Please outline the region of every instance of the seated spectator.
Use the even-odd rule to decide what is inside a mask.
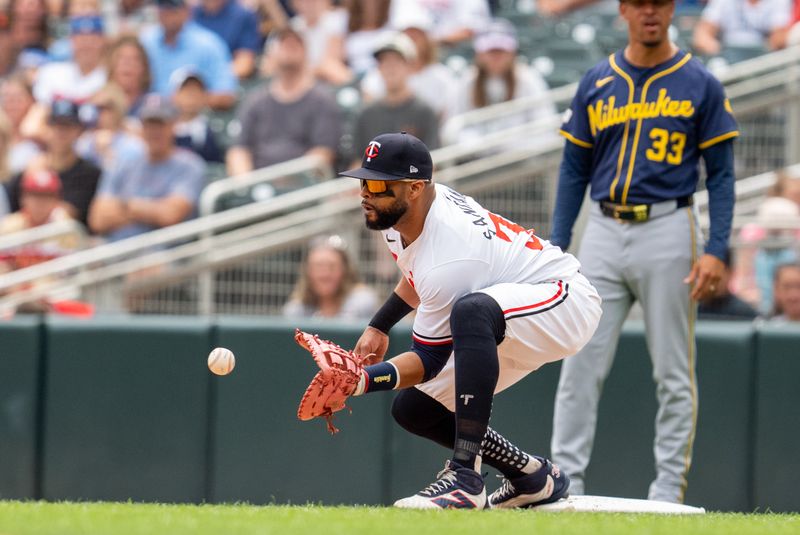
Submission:
[[[753,47],[764,46],[772,51],[783,46],[784,30],[789,23],[791,14],[791,0],[710,0],[704,9],[693,33],[692,44],[697,52],[704,55],[719,55],[724,47],[735,46]]]
[[[21,181],[20,209],[0,219],[0,235],[13,233],[58,221],[72,219],[62,204],[62,186],[57,174],[45,168],[26,172]],[[61,237],[0,252],[0,273],[20,269],[56,258],[77,249],[78,241],[74,235],[66,235]]]
[[[9,120],[12,131],[9,143],[6,147],[8,151],[7,158],[8,169],[15,174],[22,172],[28,165],[34,157],[41,153],[39,146],[30,136],[33,127],[30,123],[31,111],[34,107],[35,102],[31,87],[23,76],[16,75],[3,80],[0,86],[0,107]]]
[[[541,15],[549,17],[559,17],[595,4],[601,4],[611,9],[616,9],[618,2],[615,0],[536,0],[536,12]]]
[[[11,75],[17,67],[17,63],[18,51],[14,45],[11,33],[10,18],[6,8],[0,9],[0,77],[5,77]]]
[[[348,65],[356,77],[362,76],[371,68],[375,66],[373,51],[394,31],[393,26],[390,22],[390,6],[391,0],[351,0],[347,5],[348,20],[347,25],[347,35],[345,39],[345,54]]]
[[[174,124],[177,117],[177,110],[167,98],[154,94],[146,98],[140,111],[144,141],[147,147],[147,157],[139,160],[127,161],[103,176],[97,195],[90,209],[89,226],[92,231],[103,236],[110,241],[114,241],[142,234],[152,230],[173,225],[193,217],[201,191],[205,184],[205,164],[202,159],[189,151],[176,147],[174,143]]]
[[[491,15],[487,0],[393,0],[391,16],[393,20],[411,11],[418,11],[424,13],[432,22],[432,37],[436,42],[449,46],[468,41],[489,24]]]
[[[121,0],[113,2],[106,2],[104,8],[105,12],[110,12],[107,22],[109,35],[137,35],[144,30],[157,24],[157,10],[150,0]]]
[[[408,81],[409,86],[414,94],[432,108],[439,119],[444,117],[448,103],[448,92],[446,88],[452,87],[455,83],[455,77],[450,69],[438,61],[436,44],[430,36],[429,31],[432,22],[423,17],[405,18],[402,31],[413,41],[416,51],[416,58],[410,62],[412,69],[412,73]],[[361,89],[365,101],[371,101],[384,97],[386,90],[385,85],[379,71],[375,67],[367,73],[361,83]]]
[[[750,305],[731,292],[730,287],[731,272],[730,249],[723,260],[725,268],[720,279],[711,295],[699,303],[698,312],[698,319],[713,320],[751,320],[758,316],[758,312]]]
[[[109,58],[109,81],[117,85],[125,94],[127,103],[126,115],[130,117],[138,116],[139,107],[151,85],[151,79],[149,61],[147,53],[137,38],[133,36],[123,36],[115,41],[111,47]]]
[[[90,162],[79,157],[75,150],[75,145],[84,129],[79,113],[79,107],[73,102],[66,100],[56,100],[52,103],[44,132],[45,152],[28,166],[28,170],[47,168],[56,172],[61,180],[63,195],[63,204],[68,213],[74,218],[86,224],[89,206],[97,188],[101,170]],[[20,189],[21,175],[16,175],[7,186],[9,204],[12,211],[20,210]]]
[[[11,124],[4,112],[0,111],[0,184],[4,184],[10,180],[12,176],[8,164],[9,149],[13,133]],[[4,216],[9,213],[8,199],[4,187],[0,187],[0,217]]]
[[[8,7],[13,48],[20,52],[28,51],[45,57],[50,41],[48,23],[48,16],[46,0],[11,0]]]
[[[468,111],[519,98],[546,95],[548,91],[547,83],[536,70],[527,65],[516,61],[518,42],[515,29],[509,22],[503,19],[497,19],[485,30],[474,39],[475,57],[475,65],[462,76],[450,96],[450,106],[448,110],[448,118]],[[487,134],[555,115],[557,112],[554,104],[549,100],[529,109],[528,113],[521,113],[511,116],[504,116],[482,127],[471,127],[460,133],[460,141],[479,141]],[[449,143],[457,140],[445,140]]]
[[[233,71],[239,79],[249,78],[255,72],[255,58],[260,49],[261,40],[258,30],[258,21],[254,12],[244,7],[236,0],[201,0],[193,9],[193,18],[197,24],[215,33],[224,40],[233,59]]]
[[[439,124],[435,111],[414,95],[409,86],[408,80],[412,72],[412,65],[416,58],[416,50],[410,38],[402,33],[397,33],[377,48],[374,54],[378,62],[378,68],[386,89],[385,96],[362,109],[356,119],[353,134],[353,145],[360,151],[376,136],[382,133],[405,131],[419,138],[431,149],[439,148]],[[361,153],[353,155],[356,162],[361,162]]]
[[[208,118],[204,113],[207,107],[208,96],[205,85],[199,74],[187,69],[174,73],[174,83],[175,89],[173,99],[178,112],[178,120],[175,126],[175,137],[177,146],[190,150],[200,156],[207,162],[224,162],[223,153],[213,131],[210,129]]]
[[[785,197],[775,196],[766,198],[758,210],[755,223],[746,224],[740,231],[740,239],[749,246],[741,249],[737,259],[734,279],[732,287],[736,293],[749,302],[757,305],[761,313],[768,314],[773,306],[772,292],[774,273],[777,266],[786,263],[795,262],[798,258],[798,252],[795,247],[786,247],[785,242],[800,243],[800,231],[797,226],[800,222],[800,205]],[[781,240],[784,244],[776,243],[776,239]]]
[[[359,276],[347,252],[343,240],[338,236],[316,238],[310,244],[308,252],[301,268],[302,271],[288,302],[284,305],[283,312],[284,316],[294,318],[307,318],[312,317],[350,319],[369,319],[376,310],[379,304],[376,294],[373,290],[359,282]]]
[[[122,90],[113,83],[109,83],[96,94],[82,110],[89,109],[94,120],[94,128],[86,131],[79,139],[76,145],[76,152],[83,158],[93,163],[106,172],[127,160],[142,160],[145,156],[145,146],[139,137],[133,135],[124,129],[125,116],[127,109],[127,102],[126,97]]]
[[[86,100],[106,84],[107,74],[104,62],[104,55],[106,43],[102,18],[98,15],[72,17],[69,24],[72,53],[72,60],[47,64],[40,68],[33,89],[34,97],[38,102],[49,105],[53,100],[63,99],[81,102]]]
[[[307,155],[313,155],[332,166],[342,131],[342,119],[340,110],[332,94],[327,88],[316,81],[307,65],[305,47],[301,36],[293,30],[285,28],[272,37],[269,53],[274,54],[276,69],[275,76],[268,84],[252,93],[242,105],[238,113],[238,119],[241,125],[241,132],[228,152],[226,160],[229,175],[233,176]]]
[[[317,78],[335,85],[341,85],[349,82],[352,78],[352,73],[345,63],[344,43],[347,30],[347,13],[344,9],[334,8],[332,0],[292,0],[297,13],[289,22],[291,28],[298,32],[303,38],[306,44],[308,63]]]
[[[774,290],[775,302],[773,310],[773,314],[770,319],[777,322],[800,322],[800,264],[796,263],[784,264],[777,267],[774,277]]]
[[[149,59],[152,77],[152,90],[166,97],[171,96],[169,81],[173,73],[180,68],[191,67],[198,70],[209,85],[209,105],[215,109],[227,109],[235,105],[238,83],[232,67],[230,54],[224,41],[214,33],[190,21],[190,12],[184,0],[157,0],[158,8],[159,26],[144,31],[140,37]]]

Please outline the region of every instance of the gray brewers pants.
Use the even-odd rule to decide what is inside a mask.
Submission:
[[[585,473],[591,454],[595,433],[598,404],[603,384],[611,367],[622,325],[634,301],[638,300],[643,308],[648,349],[651,356],[659,406],[655,421],[656,432],[654,450],[657,477],[649,488],[649,499],[682,502],[689,468],[697,414],[694,325],[696,306],[689,298],[690,287],[682,281],[688,275],[701,241],[692,207],[681,208],[642,223],[621,222],[603,215],[594,203],[579,251],[581,271],[597,289],[603,301],[600,323],[592,339],[579,353],[564,360],[556,397],[552,446],[553,460],[572,478],[571,494],[583,494]]]

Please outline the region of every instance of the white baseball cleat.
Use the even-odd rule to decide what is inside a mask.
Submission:
[[[483,509],[486,505],[486,492],[482,477],[478,472],[461,466],[454,461],[448,460],[445,465],[444,469],[437,474],[437,480],[415,495],[398,500],[394,503],[394,507],[420,509]]]
[[[543,465],[536,472],[512,479],[503,479],[502,486],[488,497],[488,507],[493,508],[523,508],[552,503],[568,496],[569,482],[568,476],[548,460],[540,457],[535,457]]]

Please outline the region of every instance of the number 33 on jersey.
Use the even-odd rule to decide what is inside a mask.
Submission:
[[[722,86],[709,72],[686,52],[680,51],[668,61],[651,68],[640,68],[627,63],[621,50],[589,71],[580,84],[561,129],[561,134],[576,145],[593,150],[596,163],[593,170],[591,195],[594,200],[607,200],[622,204],[652,203],[667,199],[687,197],[694,193],[698,178],[698,160],[702,150],[739,134],[729,101],[725,98]]]

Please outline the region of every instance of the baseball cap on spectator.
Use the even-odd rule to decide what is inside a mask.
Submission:
[[[171,9],[178,8],[186,6],[186,0],[156,0],[156,5],[160,8]]]
[[[62,99],[57,99],[52,102],[48,119],[48,124],[81,125],[82,123],[79,106],[73,101]]]
[[[518,49],[518,43],[516,30],[512,24],[505,19],[494,19],[488,26],[475,37],[473,45],[476,52],[479,53],[487,52],[491,50],[502,50],[515,53]]]
[[[171,100],[158,94],[153,93],[146,96],[140,108],[138,116],[141,121],[159,121],[166,122],[171,121],[177,118],[178,112]]]
[[[104,34],[104,25],[102,17],[98,15],[83,15],[71,17],[69,23],[70,35],[91,34]]]
[[[62,188],[62,184],[60,179],[56,173],[48,169],[40,169],[25,172],[21,182],[21,190],[26,193],[43,194],[56,196],[60,195]]]
[[[181,67],[173,72],[169,80],[170,91],[173,93],[182,88],[189,80],[195,80],[201,84],[206,89],[206,85],[199,71],[198,71],[192,67]]]
[[[429,149],[423,142],[414,136],[405,132],[382,134],[376,137],[366,146],[361,167],[340,173],[341,176],[371,180],[384,180],[388,181],[409,179],[431,180],[433,169],[432,160]]]
[[[377,48],[373,51],[373,55],[377,60],[381,54],[385,52],[390,51],[397,53],[407,61],[414,61],[417,57],[417,52],[414,43],[410,37],[403,33],[398,32],[392,34],[387,38],[378,44]]]

